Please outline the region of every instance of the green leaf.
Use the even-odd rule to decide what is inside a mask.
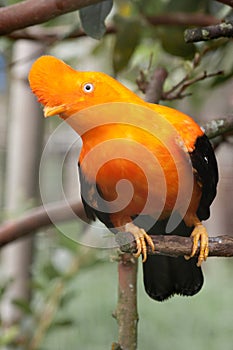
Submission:
[[[113,4],[113,0],[107,0],[100,3],[88,6],[84,8],[83,8],[79,11],[80,17],[81,22],[83,29],[87,35],[93,38],[98,40],[102,38],[102,37],[105,33],[106,29],[105,24],[105,20],[107,16],[110,12],[112,8]]]

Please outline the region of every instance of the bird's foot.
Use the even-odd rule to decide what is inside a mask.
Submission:
[[[151,248],[153,252],[155,249],[154,243],[153,242],[150,236],[146,233],[144,229],[138,227],[132,223],[127,223],[125,226],[126,231],[131,233],[134,236],[136,243],[137,252],[133,254],[137,259],[142,253],[142,262],[145,262],[147,258],[147,251],[146,242]]]
[[[208,255],[209,251],[208,244],[208,234],[205,227],[204,227],[201,223],[196,225],[191,235],[193,242],[192,251],[190,257],[187,258],[193,258],[191,257],[195,256],[196,252],[197,251],[199,242],[200,242],[200,252],[198,258],[197,266],[201,266],[202,262],[207,260]]]

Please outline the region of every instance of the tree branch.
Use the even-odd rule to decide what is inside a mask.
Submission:
[[[22,218],[7,221],[0,226],[0,248],[7,244],[30,233],[34,232],[40,228],[48,226],[53,224],[53,222],[60,222],[67,221],[73,219],[74,213],[80,218],[88,223],[82,203],[77,201],[75,202],[66,203],[64,202],[58,202],[48,205],[45,210],[44,206],[41,206],[28,211],[28,212],[21,217]],[[53,221],[49,218],[52,217]]]
[[[7,35],[8,38],[15,40],[21,39],[37,41],[41,41],[49,43],[52,43],[59,40],[70,39],[74,39],[87,36],[87,34],[80,28],[75,29],[70,31],[66,26],[57,26],[52,28],[38,27],[35,28],[31,27],[24,30],[18,30],[11,33]],[[116,26],[112,25],[107,26],[105,34],[113,34],[117,32]]]
[[[233,37],[233,21],[228,20],[230,21],[226,21],[219,24],[209,26],[200,28],[186,29],[184,33],[184,38],[186,43],[190,43],[202,41],[207,41],[212,39],[216,39],[221,37],[225,37],[229,38]]]
[[[190,255],[191,253],[193,241],[190,237],[184,237],[173,235],[160,235],[156,236],[151,236],[156,248],[154,252],[148,246],[148,255],[163,255],[177,257],[179,256]],[[209,256],[228,257],[233,257],[233,237],[224,235],[223,236],[213,237],[209,237]],[[133,236],[129,233],[123,235],[117,235],[117,240],[120,246],[122,251],[129,253],[134,253],[136,250],[136,243],[132,240]],[[199,248],[196,253],[197,257],[199,254]],[[124,244],[124,242],[132,242],[130,243]]]
[[[212,139],[216,137],[223,136],[224,136],[233,131],[233,114],[226,117],[213,120],[207,123],[202,126],[205,132],[209,139]]]
[[[163,91],[163,86],[168,74],[166,70],[165,69],[161,67],[156,69],[151,77],[149,82],[147,85],[145,93],[145,98],[144,96],[145,101],[152,103],[157,103],[160,101]]]
[[[67,27],[59,27],[57,28],[38,28],[37,27],[35,31],[34,28],[30,28],[23,30],[19,30],[12,32],[14,29],[7,32],[9,38],[14,40],[21,39],[36,40],[40,41],[53,42],[57,40],[66,39],[72,39],[82,37],[87,35],[82,29],[78,28],[69,32],[69,30],[64,36],[64,32],[67,31]],[[206,26],[220,23],[220,20],[210,15],[202,14],[190,14],[179,12],[169,14],[162,14],[155,16],[146,17],[146,19],[151,25],[156,26],[166,25],[167,26],[185,26],[189,25],[198,26]],[[112,34],[117,32],[117,28],[112,24],[107,26],[106,30],[106,34]],[[31,23],[30,25],[41,23],[40,21],[36,23]],[[15,29],[25,28],[27,26],[23,26]],[[5,33],[1,33],[1,24],[0,27],[0,35]],[[1,8],[0,10],[0,21],[1,19]],[[92,0],[94,1],[99,2],[96,0]],[[33,0],[26,0],[29,1]]]
[[[162,93],[161,99],[164,100],[170,100],[181,99],[187,96],[191,95],[191,93],[184,93],[185,90],[192,85],[202,80],[224,74],[223,73],[223,71],[219,71],[212,73],[208,73],[204,70],[200,75],[196,76],[193,78],[189,78],[189,74],[188,74],[176,85],[169,90]]]
[[[26,0],[19,3],[1,8],[0,9],[0,35],[5,35],[17,30],[30,26],[46,22],[49,20],[64,14],[75,11],[87,6],[103,1],[105,0],[36,0],[38,1],[30,0]]]

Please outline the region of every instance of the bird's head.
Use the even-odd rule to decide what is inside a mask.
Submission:
[[[112,102],[126,102],[133,98],[132,96],[137,99],[136,95],[125,87],[120,83],[106,74],[99,72],[81,72],[75,70],[60,60],[52,56],[41,56],[32,66],[29,75],[29,80],[30,86],[33,92],[37,97],[39,102],[44,105],[44,113],[45,117],[56,115],[59,115],[65,119],[77,112],[83,109],[94,105]]]

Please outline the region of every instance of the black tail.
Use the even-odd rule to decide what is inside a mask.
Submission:
[[[162,301],[170,297],[175,294],[178,294],[186,296],[191,296],[197,293],[201,288],[203,284],[203,275],[200,267],[196,267],[197,259],[191,259],[187,261],[184,257],[175,258],[163,256],[148,256],[146,262],[143,263],[144,284],[147,294],[152,298],[158,301]]]
[[[152,255],[147,257],[147,261],[143,263],[144,285],[146,291],[150,297],[158,301],[162,301],[170,297],[175,294],[186,296],[191,296],[199,292],[204,282],[202,271],[200,267],[197,267],[197,258],[193,258],[187,261],[184,257],[176,257],[178,258],[164,256]],[[169,234],[184,236],[189,237],[192,231],[192,228],[188,228],[182,221],[176,229]],[[166,229],[167,221],[161,221],[156,223],[148,232],[150,234],[164,234]]]

